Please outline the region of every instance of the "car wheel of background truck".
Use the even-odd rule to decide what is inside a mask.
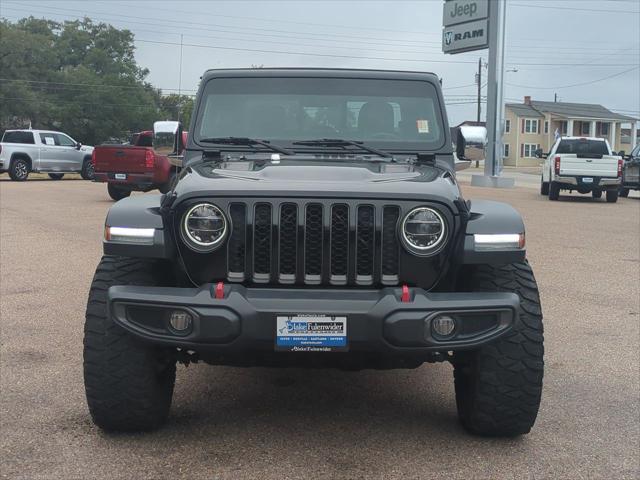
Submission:
[[[20,158],[14,158],[11,162],[9,169],[9,175],[12,180],[17,181],[23,181],[27,180],[30,170],[29,163],[26,159]]]
[[[622,187],[621,189],[620,187],[619,195],[620,197],[627,198],[629,194],[629,189],[627,188]]]
[[[549,186],[549,200],[555,201],[559,199],[560,188],[559,184],[555,182],[551,182]]]
[[[541,183],[540,194],[543,195],[548,195],[549,193],[549,182],[544,182],[542,176],[541,179]]]
[[[111,198],[116,201],[130,196],[131,190],[108,183],[107,188],[108,188],[108,192]]]
[[[51,179],[56,180],[61,180],[64,176],[64,174],[56,173],[49,173],[48,175]]]
[[[93,180],[95,175],[94,174],[94,166],[91,162],[91,158],[88,158],[84,160],[81,172],[81,177],[86,180]]]
[[[592,193],[592,197],[595,199],[600,199],[602,196],[602,190],[598,189],[593,189],[591,193]]]
[[[606,191],[606,201],[609,203],[616,203],[618,199],[619,193],[618,189],[612,189]]]
[[[95,424],[106,431],[138,431],[155,429],[163,424],[169,413],[174,388],[176,368],[175,356],[172,351],[146,345],[138,341],[111,320],[107,313],[106,303],[108,288],[114,285],[135,285],[152,286],[169,284],[169,276],[163,270],[163,265],[156,261],[122,257],[104,256],[96,270],[89,294],[84,331],[84,380],[87,402],[91,416]]]
[[[464,291],[483,292],[513,292],[520,296],[520,311],[512,330],[504,336],[477,351],[457,352],[453,358],[456,399],[459,418],[463,426],[472,433],[489,436],[514,436],[528,433],[535,422],[541,400],[543,373],[543,332],[542,313],[537,285],[532,271],[527,261],[503,265],[480,265],[471,270],[465,280]]]
[[[169,192],[172,188],[175,181],[176,176],[175,172],[172,172],[169,176],[169,178],[167,182],[161,185],[158,189],[161,193],[165,194]]]

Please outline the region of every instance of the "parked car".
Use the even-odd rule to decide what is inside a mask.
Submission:
[[[157,155],[152,148],[153,131],[145,131],[134,134],[131,138],[129,144],[121,145],[104,144],[96,147],[93,154],[93,162],[95,174],[95,181],[107,183],[108,192],[112,199],[117,200],[127,197],[134,191],[142,191],[146,192],[157,188],[163,193],[167,193],[179,169],[171,163],[166,155]]]
[[[365,368],[415,368],[426,362],[448,361],[453,364],[457,409],[462,424],[472,433],[508,436],[528,433],[535,422],[541,397],[543,370],[543,325],[538,287],[526,257],[524,221],[510,205],[484,200],[465,200],[457,183],[447,115],[439,79],[435,74],[390,71],[311,69],[207,70],[195,102],[193,130],[183,151],[179,125],[155,124],[154,145],[161,152],[183,153],[184,168],[170,193],[126,198],[111,206],[105,222],[104,253],[90,288],[84,333],[84,373],[87,402],[94,422],[105,430],[145,430],[161,426],[169,412],[178,362],[204,361],[215,365]]]
[[[91,163],[92,146],[83,145],[64,133],[55,131],[41,130],[6,130],[0,143],[0,173],[8,172],[11,179],[17,181],[25,181],[31,172],[40,173],[48,173],[50,178],[57,180],[61,179],[67,173],[80,173],[83,178],[89,180],[93,179],[93,167]]]
[[[640,190],[640,143],[631,152],[629,156],[624,156],[623,152],[619,153],[623,155],[624,161],[622,176],[622,182],[620,188],[620,196],[624,197],[628,197],[630,190]]]
[[[541,149],[536,151],[536,155],[540,158],[544,158],[542,169],[540,194],[548,196],[549,200],[558,200],[561,190],[576,191],[583,194],[591,193],[594,198],[601,198],[603,192],[606,192],[606,201],[612,203],[617,202],[622,173],[622,159],[612,152],[607,140],[593,137],[563,137],[556,140],[549,154],[543,154]]]

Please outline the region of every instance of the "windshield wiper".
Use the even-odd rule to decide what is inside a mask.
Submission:
[[[198,139],[199,142],[220,144],[225,145],[231,145],[248,146],[259,145],[267,148],[275,152],[281,153],[285,155],[294,155],[296,152],[272,144],[267,141],[243,137],[213,137],[207,138]]]
[[[326,139],[305,140],[293,142],[294,145],[313,146],[339,147],[350,146],[355,146],[363,150],[384,158],[393,158],[393,155],[387,152],[371,147],[364,145],[362,141],[358,141],[343,139]]]

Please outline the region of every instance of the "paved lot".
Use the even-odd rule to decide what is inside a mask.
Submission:
[[[180,366],[170,421],[166,428],[152,434],[106,435],[92,425],[85,403],[81,368],[83,315],[90,281],[101,252],[103,218],[111,203],[103,185],[76,180],[11,182],[0,180],[0,244],[1,345],[0,369],[0,476],[7,478],[361,478],[638,478],[640,442],[640,321],[640,198],[621,199],[616,205],[576,195],[551,203],[530,187],[502,191],[464,187],[466,197],[497,198],[513,204],[526,217],[529,257],[540,285],[545,316],[546,364],[543,404],[532,434],[518,439],[486,439],[468,436],[456,423],[452,370],[448,364],[426,365],[413,371],[357,372],[220,368],[203,365]]]

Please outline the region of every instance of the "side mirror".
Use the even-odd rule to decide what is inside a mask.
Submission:
[[[79,142],[77,142],[75,146],[76,150],[80,150],[82,146],[83,145]]]
[[[477,161],[484,160],[486,156],[485,152],[487,141],[487,132],[485,127],[469,126],[461,126],[458,131],[456,142],[456,154],[459,160],[468,161]]]
[[[156,155],[167,157],[172,165],[182,167],[182,157],[184,149],[183,132],[183,128],[181,123],[176,121],[159,121],[154,123],[152,146],[153,150]]]

